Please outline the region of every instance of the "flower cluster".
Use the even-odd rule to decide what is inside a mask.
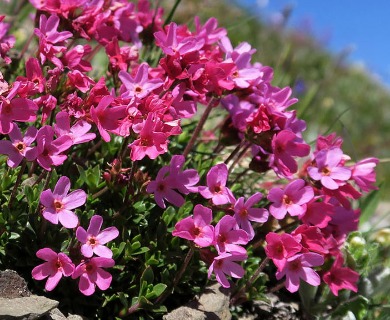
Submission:
[[[92,295],[95,291],[97,285],[101,290],[105,290],[109,288],[112,280],[112,276],[102,268],[107,268],[115,266],[115,262],[112,258],[112,251],[103,245],[116,238],[119,234],[118,230],[114,227],[107,228],[100,232],[103,220],[101,216],[96,215],[91,218],[89,227],[87,231],[81,226],[77,228],[76,234],[77,238],[82,245],[81,252],[84,257],[76,267],[68,256],[64,252],[57,253],[49,248],[39,249],[36,254],[38,258],[45,260],[46,262],[35,267],[32,271],[32,275],[35,280],[41,280],[48,278],[46,282],[45,289],[51,291],[56,287],[62,276],[67,277],[71,276],[73,280],[79,278],[79,288],[80,292],[87,296]],[[92,257],[95,252],[98,257]]]
[[[9,171],[18,167],[18,175],[7,180],[16,181],[11,195],[5,194],[10,208],[24,199],[24,195],[15,196],[18,188],[24,188],[31,213],[23,224],[32,228],[40,249],[45,241],[52,242],[36,252],[36,257],[45,261],[31,270],[34,280],[46,280],[45,290],[52,291],[63,277],[79,278],[78,289],[86,296],[94,295],[96,288],[107,290],[115,278],[105,269],[115,266],[114,258],[119,260],[118,292],[105,300],[104,305],[119,299],[126,309],[120,315],[126,316],[140,308],[163,302],[167,296],[160,296],[168,285],[175,289],[189,262],[185,260],[181,272],[172,275],[177,260],[169,263],[173,253],[189,247],[190,252],[198,251],[201,259],[197,267],[206,266],[209,279],[214,274],[218,282],[226,288],[246,275],[245,263],[253,252],[264,262],[272,261],[272,277],[285,280],[286,290],[296,293],[302,280],[314,286],[326,284],[335,296],[342,289],[357,291],[358,273],[346,264],[344,246],[348,235],[358,228],[360,212],[352,203],[375,188],[377,158],[367,158],[355,163],[342,150],[342,139],[335,134],[319,136],[313,151],[302,135],[307,126],[291,108],[296,102],[289,87],[280,88],[273,85],[273,68],[251,61],[256,50],[246,42],[233,46],[225,28],[219,27],[217,19],[211,18],[202,24],[199,17],[194,18],[194,29],[171,22],[163,23],[163,11],[147,0],[140,0],[135,4],[126,0],[29,1],[37,9],[31,49],[20,55],[19,76],[0,76],[0,154],[5,155]],[[0,63],[9,68],[18,63],[9,53],[16,41],[0,15]],[[196,144],[210,113],[215,110],[225,116],[213,131],[211,142]],[[103,229],[103,216],[117,225]],[[100,57],[107,62],[99,73]],[[90,224],[86,230],[81,225],[87,218]],[[203,110],[199,121],[195,116],[199,108]],[[71,185],[86,188],[70,191]],[[9,230],[0,226],[0,236]],[[105,245],[116,238],[111,248]],[[246,182],[250,174],[255,182]],[[108,163],[109,170],[99,170]],[[61,246],[58,254],[53,245]],[[53,176],[59,177],[54,187]],[[261,253],[252,249],[261,247]]]

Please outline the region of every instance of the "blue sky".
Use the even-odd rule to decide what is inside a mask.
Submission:
[[[348,61],[363,66],[390,88],[390,0],[373,0],[369,1],[357,0],[242,0],[237,2],[244,4],[250,8],[252,12],[256,12],[267,19],[274,19],[288,5],[292,7],[292,12],[288,25],[290,27],[304,27],[326,44],[326,48],[335,53],[339,53],[344,50],[350,51]]]

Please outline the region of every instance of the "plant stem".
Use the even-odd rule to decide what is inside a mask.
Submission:
[[[273,293],[277,291],[278,291],[284,287],[285,287],[285,281],[284,281],[280,283],[275,286],[268,291],[269,293]]]
[[[255,272],[247,282],[244,287],[243,287],[234,294],[230,301],[230,305],[234,305],[237,301],[248,289],[254,282],[262,271],[266,266],[270,260],[267,256],[261,263]]]
[[[229,173],[231,173],[236,164],[243,158],[250,147],[250,144],[247,144],[239,154],[237,158],[236,158],[232,164],[229,169]]]
[[[182,156],[186,157],[189,153],[194,145],[196,140],[198,137],[211,111],[214,106],[215,100],[216,99],[212,98],[203,113],[194,131],[192,136],[185,149]]]
[[[231,153],[228,158],[223,162],[226,164],[228,164],[235,156],[239,151],[243,145],[244,145],[246,141],[243,139]]]
[[[129,202],[129,198],[132,190],[133,192],[134,190],[132,186],[133,179],[137,164],[137,163],[135,160],[132,164],[131,169],[129,175],[129,179],[128,183],[124,200],[124,206],[126,206]]]
[[[182,276],[187,268],[190,261],[194,253],[194,247],[192,244],[186,256],[181,268],[174,278],[172,287],[172,291],[165,291],[161,296],[157,298],[155,302],[156,304],[161,303],[172,293],[174,289],[177,285]]]
[[[94,194],[92,195],[92,199],[95,199],[107,192],[109,190],[108,186],[106,186]]]
[[[8,206],[9,210],[12,206],[13,201],[16,196],[17,190],[21,182],[22,176],[25,170],[26,166],[26,161],[24,158],[23,161],[21,165],[21,167],[18,174],[17,179],[16,181],[10,197]]]
[[[170,23],[177,8],[181,1],[182,0],[176,0],[176,1],[168,16],[164,22],[164,26]]]

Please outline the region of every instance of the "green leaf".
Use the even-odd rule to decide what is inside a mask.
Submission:
[[[152,269],[149,265],[144,271],[142,274],[141,279],[140,278],[141,284],[144,281],[149,284],[152,283],[153,283],[154,278],[154,274]]]
[[[156,284],[153,288],[153,292],[155,293],[156,297],[160,296],[165,290],[167,287],[168,286],[162,283],[160,283]]]

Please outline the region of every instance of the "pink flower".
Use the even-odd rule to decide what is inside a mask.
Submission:
[[[90,109],[90,114],[92,119],[97,126],[98,129],[101,136],[105,142],[109,142],[111,140],[110,136],[107,131],[113,131],[119,128],[119,119],[125,117],[126,113],[126,107],[124,106],[113,107],[109,108],[109,107],[115,99],[111,96],[104,96],[98,104],[96,108],[92,106]]]
[[[369,192],[370,190],[374,190],[378,189],[374,184],[376,181],[376,173],[374,169],[379,162],[378,158],[366,158],[356,163],[352,168],[352,174],[351,178],[355,181],[362,191]]]
[[[54,126],[54,130],[57,136],[60,137],[65,135],[69,136],[72,140],[73,145],[84,143],[92,140],[97,136],[93,133],[88,133],[92,126],[87,122],[83,120],[78,121],[70,128],[70,118],[67,112],[62,111],[56,114],[56,123]]]
[[[226,277],[226,275],[236,278],[242,278],[245,272],[242,266],[234,262],[243,261],[248,258],[246,254],[236,253],[231,253],[225,252],[214,258],[214,260],[210,266],[208,270],[208,279],[211,275],[213,271],[217,280],[223,287],[228,288],[230,287],[230,284]]]
[[[184,194],[188,194],[191,192],[197,192],[198,188],[194,186],[199,180],[199,176],[196,170],[192,169],[182,171],[182,167],[185,161],[184,156],[180,155],[173,155],[170,166],[165,166],[160,169],[157,175],[156,180],[150,181],[146,189],[148,193],[154,193],[155,201],[160,207],[165,208],[164,199],[173,204],[180,207],[184,204],[184,199],[180,193]]]
[[[36,147],[29,147],[35,139],[38,130],[34,127],[28,127],[25,135],[23,138],[19,127],[15,124],[9,135],[11,141],[5,140],[0,140],[0,154],[4,154],[8,156],[7,164],[11,167],[14,168],[18,166],[25,157],[28,161],[32,161],[36,159],[37,155],[37,151]]]
[[[77,215],[71,210],[76,208],[85,204],[87,196],[83,190],[76,190],[68,194],[70,187],[70,181],[68,177],[64,176],[58,180],[53,192],[49,188],[41,193],[40,200],[41,204],[45,207],[42,213],[44,218],[54,224],[58,224],[59,221],[65,228],[75,228],[79,221]]]
[[[76,231],[76,237],[82,244],[81,248],[81,252],[84,256],[88,258],[92,257],[93,253],[99,256],[107,258],[112,258],[112,251],[103,245],[119,236],[119,230],[115,227],[110,227],[100,231],[103,222],[103,218],[98,215],[94,215],[91,219],[87,232],[83,227],[79,226]]]
[[[321,255],[314,253],[304,253],[293,256],[287,259],[287,261],[282,270],[276,272],[276,277],[279,281],[282,277],[286,276],[286,289],[292,293],[298,291],[300,284],[300,279],[301,279],[313,286],[318,286],[321,282],[320,276],[312,269],[310,267],[320,266],[324,263],[324,259]]]
[[[228,169],[226,164],[222,163],[212,167],[207,174],[206,181],[207,179],[207,186],[199,186],[199,193],[206,199],[212,199],[213,204],[217,205],[221,205],[234,202],[234,197],[230,189],[226,187],[226,184],[228,176]]]
[[[303,215],[306,211],[307,203],[314,198],[314,192],[311,186],[305,186],[306,182],[302,179],[298,179],[289,183],[284,189],[278,188],[272,188],[269,193],[268,198],[272,203],[269,209],[271,214],[277,219],[283,219],[288,211],[291,216],[299,216]]]
[[[345,167],[340,163],[342,163],[343,153],[341,149],[337,147],[333,147],[329,149],[322,149],[316,154],[315,159],[316,166],[309,166],[307,169],[309,175],[312,179],[316,181],[320,181],[323,186],[331,190],[335,190],[339,188],[340,183],[347,180],[351,177],[351,169]]]
[[[168,148],[168,144],[167,135],[163,132],[160,131],[162,122],[158,114],[150,112],[147,117],[143,126],[143,127],[139,133],[139,138],[129,145],[131,152],[130,156],[132,161],[141,160],[147,155],[150,159],[155,159],[161,154],[165,153]]]
[[[270,159],[270,165],[275,171],[275,172],[284,176],[289,177],[298,170],[297,163],[293,157],[294,156],[304,157],[308,155],[310,151],[310,146],[303,142],[298,138],[294,132],[287,130],[282,130],[273,137],[272,142],[272,146],[273,154]]]
[[[154,33],[156,40],[156,44],[161,47],[161,48],[165,54],[174,56],[177,53],[181,55],[191,52],[197,51],[201,49],[204,44],[204,39],[196,38],[192,36],[186,37],[178,37],[177,32],[178,25],[172,22],[168,25],[167,30],[168,28],[167,34],[163,31],[161,31]]]
[[[61,252],[57,254],[56,252],[49,248],[44,248],[37,251],[36,256],[41,259],[47,261],[42,264],[35,267],[32,271],[32,277],[36,280],[42,280],[48,277],[45,286],[45,290],[49,291],[53,290],[63,276],[67,277],[72,275],[75,267],[70,258],[65,254]]]
[[[267,221],[269,215],[267,210],[263,208],[251,208],[262,199],[262,194],[259,192],[257,192],[250,197],[249,196],[248,200],[244,203],[244,197],[240,197],[234,204],[234,210],[235,214],[233,216],[236,220],[237,223],[240,228],[247,232],[249,239],[253,239],[254,235],[255,235],[253,227],[249,221],[255,221],[253,222],[263,223]]]
[[[342,289],[347,289],[352,291],[357,292],[357,287],[356,283],[359,278],[359,274],[355,271],[351,269],[346,267],[342,267],[344,260],[341,254],[338,254],[330,270],[323,275],[323,281],[329,285],[330,289],[335,296],[338,296],[338,291]]]
[[[17,93],[21,83],[16,81],[6,97],[0,95],[0,133],[4,134],[8,134],[12,130],[14,125],[13,121],[28,122],[35,121],[36,117],[36,112],[38,109],[37,105],[32,101],[28,99],[24,98],[14,98]]]
[[[72,146],[72,139],[66,135],[53,140],[54,132],[53,128],[50,126],[43,126],[38,132],[36,137],[37,143],[38,154],[37,158],[37,162],[46,170],[50,171],[52,165],[56,166],[60,165],[67,159],[66,155],[60,154]]]
[[[96,284],[101,290],[105,290],[109,288],[111,284],[112,278],[111,274],[101,268],[107,268],[115,266],[115,262],[113,259],[102,257],[95,257],[84,261],[82,261],[75,269],[72,275],[72,280],[80,277],[79,284],[79,288],[80,292],[87,296],[92,295],[95,291]]]
[[[170,175],[174,181],[175,186],[180,192],[184,194],[188,194],[192,192],[198,192],[198,187],[194,186],[199,182],[199,177],[198,172],[194,169],[189,169],[182,171],[182,167],[184,164],[185,160],[184,156],[180,155],[175,155],[171,157],[170,170]]]
[[[62,69],[63,65],[59,58],[55,56],[57,54],[66,51],[66,47],[61,45],[53,45],[55,44],[59,44],[63,42],[68,38],[72,37],[72,33],[68,31],[58,32],[57,29],[59,25],[60,20],[57,15],[51,15],[48,19],[43,13],[40,16],[39,28],[35,28],[34,32],[39,38],[39,52],[41,63],[45,63],[47,57],[54,64],[58,67]]]
[[[215,227],[215,246],[218,252],[218,253],[229,252],[235,252],[245,254],[246,252],[245,248],[239,246],[240,244],[244,245],[248,243],[249,239],[248,235],[245,231],[240,229],[236,229],[237,223],[235,219],[232,216],[224,215]]]
[[[157,78],[149,80],[148,77],[148,71],[149,67],[147,63],[142,63],[138,68],[137,72],[134,78],[130,74],[125,71],[121,70],[118,75],[122,82],[125,88],[126,89],[122,88],[121,91],[122,92],[121,97],[126,98],[130,98],[137,97],[141,99],[147,96],[149,93],[163,85],[163,81]]]
[[[180,221],[175,225],[175,229],[173,230],[172,235],[189,240],[194,241],[194,243],[200,247],[206,247],[214,243],[214,227],[210,225],[212,218],[212,210],[199,204],[195,206],[193,216],[185,218]]]
[[[280,234],[269,232],[266,236],[267,245],[265,249],[266,255],[273,260],[274,264],[278,267],[279,271],[283,268],[287,258],[289,258],[300,252],[302,250],[302,246],[297,240],[297,239],[289,234],[283,233],[285,234]]]
[[[166,207],[164,199],[176,206],[181,207],[185,202],[183,196],[174,189],[176,186],[175,181],[172,177],[168,175],[170,170],[169,166],[163,166],[159,171],[157,175],[155,180],[149,182],[146,191],[149,193],[153,193],[157,205],[164,209]]]

